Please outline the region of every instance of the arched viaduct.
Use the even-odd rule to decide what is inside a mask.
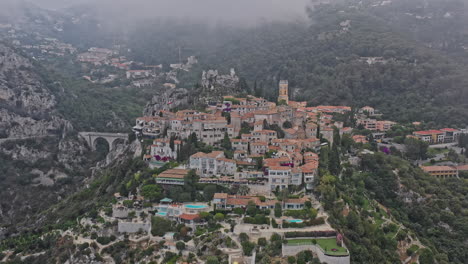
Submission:
[[[79,132],[79,135],[84,138],[93,151],[96,150],[96,143],[99,138],[106,140],[109,146],[109,151],[113,151],[118,143],[119,142],[123,142],[125,144],[129,143],[128,142],[128,136],[127,134],[119,133],[110,133],[90,132]]]

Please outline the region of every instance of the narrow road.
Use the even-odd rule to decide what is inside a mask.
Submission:
[[[43,136],[37,136],[25,137],[9,138],[4,138],[0,139],[0,144],[1,144],[8,141],[24,140],[31,139],[36,139],[50,137],[54,136],[54,137],[58,135],[45,135]]]

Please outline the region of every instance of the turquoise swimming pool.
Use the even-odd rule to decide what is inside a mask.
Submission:
[[[291,219],[286,221],[290,222],[288,223],[303,223],[303,220],[299,219]]]
[[[203,209],[209,207],[206,205],[193,205],[189,204],[184,206],[187,208],[190,209]]]
[[[157,215],[163,216],[167,216],[167,212],[158,212]]]

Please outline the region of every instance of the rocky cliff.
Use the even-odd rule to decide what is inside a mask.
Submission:
[[[188,103],[189,93],[187,89],[183,88],[178,88],[174,89],[169,89],[161,92],[154,96],[150,102],[148,102],[143,112],[143,116],[153,116],[158,114],[158,112],[162,110],[167,111],[184,105]]]
[[[52,135],[61,135],[67,130],[71,130],[72,126],[69,122],[58,116],[52,113],[57,102],[50,90],[46,87],[38,74],[34,72],[32,62],[28,59],[20,55],[11,48],[0,44],[0,138],[19,138],[34,137]]]
[[[87,171],[93,160],[88,147],[74,133],[72,124],[56,112],[57,100],[48,83],[37,69],[41,68],[34,62],[9,46],[0,44],[0,191],[0,226],[16,223],[29,218],[37,212],[55,203],[77,188],[84,178],[88,175]]]
[[[218,101],[221,96],[230,94],[235,95],[241,92],[241,89],[239,83],[239,78],[236,74],[235,70],[231,68],[229,74],[219,74],[217,70],[213,70],[203,71],[201,79],[201,90],[199,95],[198,95],[200,102],[207,103],[214,102]]]

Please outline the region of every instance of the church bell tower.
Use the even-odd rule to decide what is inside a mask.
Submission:
[[[287,105],[289,101],[288,90],[288,80],[280,80],[279,85],[279,91],[278,102],[280,102],[284,100],[286,103]]]

